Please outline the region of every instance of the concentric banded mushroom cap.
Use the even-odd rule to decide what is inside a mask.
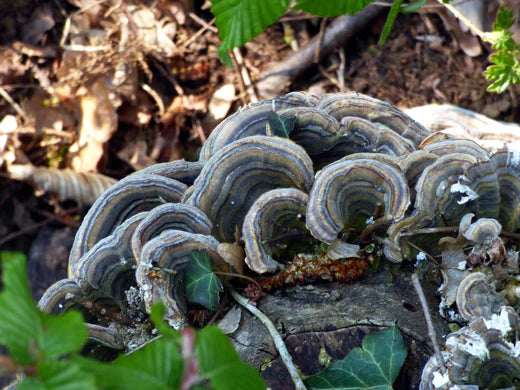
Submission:
[[[313,236],[319,240],[329,244],[334,241],[346,225],[354,226],[359,225],[375,214],[378,207],[384,206],[384,218],[389,222],[396,221],[402,218],[409,205],[409,189],[405,178],[401,171],[393,164],[366,158],[344,160],[329,165],[318,173],[313,188],[311,192],[306,214],[306,223]]]
[[[150,211],[147,215],[136,227],[131,239],[131,246],[134,257],[139,260],[143,245],[154,237],[159,235],[162,231],[169,230],[178,230],[205,235],[210,235],[213,228],[213,225],[207,216],[200,210],[194,207],[180,203],[168,203],[156,207]]]
[[[164,301],[167,311],[167,316],[171,325],[177,328],[185,325],[184,314],[186,310],[185,287],[185,269],[190,259],[190,253],[194,250],[206,249],[213,265],[218,270],[228,271],[229,267],[217,253],[218,241],[211,236],[202,235],[178,230],[166,230],[156,237],[147,242],[142,249],[136,272],[137,282],[143,291],[147,311],[150,312],[153,304],[159,301]]]
[[[308,97],[300,93],[292,93],[281,98],[280,97],[251,104],[244,107],[234,114],[223,120],[212,132],[202,147],[199,160],[206,161],[216,152],[227,145],[239,139],[250,136],[257,135],[266,135],[266,125],[269,112],[277,112],[281,110],[289,108],[311,106],[316,103],[315,99]]]
[[[277,244],[278,236],[290,235],[292,230],[298,229],[297,234],[307,242],[311,239],[310,233],[306,232],[304,218],[308,195],[298,189],[274,189],[263,194],[255,201],[244,218],[242,230],[242,236],[245,246],[246,257],[245,261],[249,268],[258,273],[271,272],[275,271],[280,265],[272,256]],[[292,235],[291,240],[296,240],[298,236]]]
[[[187,186],[181,182],[161,176],[151,175],[132,175],[118,182],[108,189],[93,205],[85,217],[76,235],[69,259],[69,269],[74,268],[77,261],[100,240],[111,234],[118,225],[128,218],[140,212],[149,210],[166,202],[179,202]]]
[[[261,136],[253,136],[236,141],[218,151],[208,160],[196,181],[190,196],[185,203],[198,208],[204,212],[214,224],[214,234],[217,239],[223,242],[234,242],[236,230],[240,231],[245,214],[250,207],[261,194],[275,188],[298,188],[304,191],[309,191],[313,182],[313,174],[312,161],[301,146],[285,138]]]
[[[426,137],[431,133],[428,130],[398,109],[390,104],[374,98],[355,92],[350,92],[346,93],[334,93],[323,95],[319,100],[317,108],[334,117],[339,121],[345,117],[359,117],[385,126],[417,145]]]
[[[505,305],[505,301],[503,297],[497,293],[486,275],[480,272],[472,272],[459,283],[457,290],[456,299],[457,308],[462,317],[468,321],[480,317],[490,319],[492,315],[500,312],[501,306]]]
[[[125,292],[132,286],[136,286],[135,275],[135,267],[136,263],[131,248],[131,238],[136,228],[142,221],[148,213],[142,212],[129,218],[116,228],[112,234],[99,241],[75,263],[70,269],[71,274],[70,277],[74,278],[85,294],[89,294],[93,290],[98,291],[101,295],[113,298],[118,304],[122,306],[126,305],[126,301]]]

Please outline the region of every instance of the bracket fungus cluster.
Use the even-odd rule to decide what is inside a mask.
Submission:
[[[203,248],[209,253],[214,269],[226,272],[233,268],[221,255],[220,246],[232,244],[245,247],[245,264],[255,273],[275,272],[299,253],[327,255],[329,248],[375,244],[390,262],[398,262],[415,257],[420,249],[438,256],[438,234],[420,234],[432,228],[457,226],[465,214],[497,220],[506,231],[514,232],[520,228],[520,153],[506,149],[487,151],[474,142],[438,133],[433,133],[390,104],[356,93],[327,94],[319,98],[295,92],[282,97],[246,106],[219,124],[204,143],[198,162],[175,161],[156,165],[135,173],[115,184],[96,201],[86,216],[76,236],[69,262],[69,279],[56,283],[41,297],[40,308],[57,314],[73,306],[85,310],[83,302],[99,303],[119,313],[134,309],[143,319],[155,301],[165,301],[169,323],[178,328],[185,325],[187,307],[183,277],[190,251]],[[102,317],[90,314],[87,318],[96,328],[96,341],[115,347],[113,331]],[[283,120],[291,119],[295,124],[286,137],[276,136],[267,119],[273,111]]]

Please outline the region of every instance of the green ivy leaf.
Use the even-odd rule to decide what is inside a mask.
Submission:
[[[294,128],[296,118],[294,117],[283,119],[277,114],[274,111],[268,112],[267,125],[268,130],[272,135],[285,138],[289,138],[289,134]]]
[[[375,0],[328,0],[324,1],[308,0],[297,0],[296,3],[295,8],[318,16],[329,17],[341,15],[347,13],[352,15],[362,10],[369,4]]]
[[[193,250],[190,254],[190,260],[187,265],[185,273],[186,287],[186,297],[188,301],[199,304],[210,310],[215,310],[219,302],[219,292],[223,291],[223,287],[220,281],[212,271],[210,258],[207,250]]]
[[[78,365],[68,361],[52,361],[50,362],[42,362],[37,365],[38,377],[27,377],[16,389],[21,390],[50,389],[55,390],[96,390],[95,381],[93,376],[82,371]]]
[[[388,36],[397,16],[400,12],[401,6],[404,0],[394,0],[386,20],[380,37],[379,44],[382,45],[385,43]]]
[[[196,356],[200,365],[201,379],[208,379],[215,390],[264,390],[266,386],[262,378],[257,371],[246,363],[240,360],[238,355],[227,337],[216,326],[212,326],[202,329],[198,334],[195,345]]]
[[[160,338],[146,345],[141,349],[130,354],[121,356],[111,363],[105,363],[77,356],[72,360],[94,376],[98,387],[108,390],[131,389],[148,389],[155,390],[178,389],[183,371],[183,359],[175,342],[169,338]]]
[[[306,379],[306,383],[310,389],[360,390],[367,389],[375,390],[392,389],[392,385],[396,378],[407,355],[407,350],[397,326],[393,326],[381,332],[368,335],[363,339],[362,348],[354,348],[343,360],[335,362],[331,366],[317,374]]]
[[[215,17],[215,23],[219,30],[218,35],[222,39],[222,43],[219,49],[219,55],[223,62],[228,66],[232,66],[231,60],[227,54],[227,50],[240,46],[249,41],[262,32],[265,28],[279,19],[281,15],[285,12],[290,0],[213,0],[212,3],[211,11]]]

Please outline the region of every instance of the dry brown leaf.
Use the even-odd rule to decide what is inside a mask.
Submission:
[[[226,84],[216,90],[209,102],[208,106],[209,114],[213,116],[214,119],[218,120],[222,120],[228,113],[235,98],[235,89],[233,84]]]
[[[8,167],[8,173],[12,179],[25,181],[35,186],[37,191],[43,191],[57,194],[60,201],[69,200],[74,200],[81,205],[92,205],[96,199],[112,185],[117,182],[117,180],[98,173],[78,173],[68,169],[60,170],[52,168],[40,167],[35,167],[29,164],[19,164]]]
[[[98,163],[104,153],[104,143],[108,141],[117,128],[118,121],[116,109],[110,97],[110,91],[100,78],[80,97],[81,120],[78,141],[72,145],[70,151],[77,154],[72,159],[71,165],[74,170],[78,172],[90,172],[95,171]]]

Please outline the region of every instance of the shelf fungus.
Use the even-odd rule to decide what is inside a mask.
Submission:
[[[383,219],[387,224],[402,219],[409,205],[409,189],[405,178],[401,171],[391,164],[373,159],[361,158],[353,158],[346,161],[340,161],[329,165],[318,173],[311,192],[306,214],[307,226],[315,238],[328,244],[333,243],[345,227],[365,225],[367,220],[374,216],[378,208],[383,207]]]
[[[234,142],[226,146],[217,152],[208,160],[194,184],[192,193],[184,202],[200,209],[208,216],[214,225],[214,235],[220,241],[231,242],[235,241],[235,231],[241,227],[245,214],[256,199],[263,193],[276,188],[297,188],[308,192],[313,184],[314,176],[312,162],[304,149],[290,140],[278,137],[252,136]]]
[[[211,236],[176,230],[165,230],[161,234],[147,242],[142,249],[136,272],[137,282],[144,294],[144,300],[148,312],[150,312],[152,305],[158,301],[164,301],[167,310],[166,317],[171,326],[178,329],[186,324],[185,314],[187,309],[184,278],[185,269],[190,259],[190,251],[202,249],[207,251],[216,270],[228,272],[229,267],[217,252],[219,242]]]
[[[140,212],[149,210],[166,202],[179,202],[187,186],[176,180],[157,175],[138,175],[134,174],[120,181],[112,186],[94,203],[85,217],[76,235],[69,260],[69,270],[80,259],[82,255],[94,246],[96,242],[112,233],[114,229],[126,219]]]
[[[308,199],[308,195],[298,189],[275,189],[262,194],[253,204],[245,216],[242,229],[242,238],[244,242],[246,255],[245,261],[249,268],[258,273],[275,272],[281,265],[272,257],[274,253],[283,249],[286,254],[288,244],[295,244],[299,241],[302,246],[309,248],[312,241],[312,237],[305,227],[305,212]]]
[[[233,269],[241,274],[244,262],[255,273],[276,273],[269,287],[320,279],[349,281],[363,275],[383,247],[384,256],[395,263],[412,258],[421,250],[435,256],[440,254],[439,227],[455,232],[464,219],[464,228],[452,246],[453,264],[446,262],[443,252],[444,276],[449,278],[449,289],[441,291],[447,303],[456,303],[469,321],[476,316],[493,317],[502,303],[501,299],[491,302],[487,285],[471,267],[476,267],[505,286],[518,261],[498,236],[501,230],[511,233],[520,229],[520,153],[505,148],[490,152],[471,140],[462,140],[443,134],[434,134],[390,104],[358,93],[327,94],[319,98],[296,92],[278,98],[249,105],[221,122],[206,140],[197,162],[177,161],[158,164],[139,171],[113,185],[95,201],[78,230],[69,259],[69,277],[50,287],[40,301],[41,309],[58,314],[74,306],[82,310],[91,326],[92,342],[118,343],[113,331],[104,330],[117,321],[109,318],[139,318],[144,323],[148,320],[152,304],[160,300],[165,303],[168,320],[173,327],[181,327],[188,323],[186,314],[191,308],[185,297],[185,270],[193,250],[205,249],[209,253],[212,269],[224,272]],[[272,123],[275,112],[286,131],[279,132]],[[469,212],[479,218],[474,228],[465,216]],[[467,243],[475,249],[468,258]],[[105,316],[109,307],[112,317]],[[455,266],[457,272],[446,271]]]
[[[513,308],[504,305],[498,314],[494,314],[488,319],[480,317],[476,318],[468,325],[448,335],[446,342],[446,348],[442,355],[448,371],[444,372],[435,355],[430,358],[423,371],[419,389],[424,390],[446,390],[455,388],[476,390],[481,389],[508,389],[517,388],[520,381],[520,341],[518,337],[520,329],[520,318]]]

